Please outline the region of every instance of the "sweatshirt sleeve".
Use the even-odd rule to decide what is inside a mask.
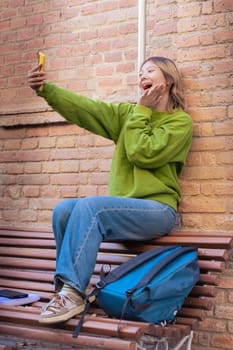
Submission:
[[[155,114],[155,120],[152,121],[152,109],[142,106],[135,106],[133,114],[127,123],[124,142],[127,155],[130,162],[141,168],[153,169],[161,167],[168,163],[175,162],[180,163],[180,172],[183,167],[187,155],[192,141],[192,120],[190,116],[181,110],[179,110],[173,114],[163,113],[163,117],[161,117],[162,113],[157,112],[158,116],[160,113],[160,118],[158,121]]]
[[[85,129],[96,134],[112,140],[116,142],[119,135],[124,116],[130,108],[130,104],[125,103],[123,104],[114,104],[93,99],[83,96],[49,83],[45,83],[42,92],[37,92],[37,95],[43,97],[52,108],[65,118],[69,122],[76,124]]]

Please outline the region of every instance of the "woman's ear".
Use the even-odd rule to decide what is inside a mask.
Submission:
[[[174,83],[172,80],[167,79],[166,82],[166,86],[168,89],[169,90],[173,87]]]
[[[172,84],[171,81],[167,80],[166,79],[165,90],[168,90],[169,91]]]

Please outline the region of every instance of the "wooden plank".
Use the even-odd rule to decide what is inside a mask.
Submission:
[[[26,281],[17,281],[8,279],[4,279],[0,278],[0,286],[4,287],[8,286],[8,287],[13,289],[17,288],[18,289],[38,292],[39,295],[41,291],[51,292],[50,293],[50,294],[54,292],[54,287],[52,283],[46,283]]]
[[[59,344],[63,344],[76,346],[93,347],[94,349],[101,348],[99,349],[126,350],[136,350],[136,341],[125,340],[113,338],[105,338],[97,336],[97,337],[80,334],[78,338],[73,338],[70,333],[61,329],[54,329],[56,330],[45,328],[38,328],[26,326],[20,326],[0,323],[0,331],[4,334],[8,334],[20,337],[27,335],[27,339],[29,338],[33,339],[37,339],[41,341],[46,341],[54,343],[57,343],[59,338]]]
[[[222,272],[224,271],[226,266],[225,263],[226,262],[216,261],[202,260],[201,262],[199,259],[199,265],[201,270],[207,270],[208,272],[212,271],[217,272]]]
[[[0,247],[0,256],[17,257],[22,257],[26,258],[31,257],[31,258],[35,257],[41,259],[55,260],[56,256],[56,252],[55,249],[34,248],[14,247]],[[99,253],[97,257],[97,262],[103,264],[109,264],[118,265],[128,260],[135,255],[123,254],[113,254]],[[199,249],[199,259],[213,260],[213,259],[222,261],[227,259],[228,255],[225,250],[221,249]]]
[[[213,305],[213,301],[209,298],[205,297],[197,298],[199,297],[193,298],[195,297],[188,297],[185,299],[184,306],[186,307],[197,308],[201,309],[210,310],[211,309]]]
[[[216,288],[213,286],[205,285],[203,286],[195,285],[191,292],[191,295],[197,296],[201,296],[212,297],[216,296],[217,292]]]
[[[116,323],[110,323],[107,319],[100,321],[96,321],[94,316],[92,319],[86,319],[83,324],[81,331],[87,333],[95,335],[104,336],[113,336],[123,338],[135,339],[139,339],[143,334],[143,330],[135,324],[136,325],[128,325]],[[38,314],[30,313],[23,311],[17,312],[9,309],[7,310],[2,309],[0,317],[1,321],[10,322],[14,322],[17,318],[17,324],[30,325],[34,325],[37,327],[44,327],[38,323],[39,316]],[[73,319],[72,321],[66,323],[61,327],[67,329],[67,324],[72,332],[79,321]],[[56,329],[60,327],[59,325],[51,325],[49,326]]]
[[[165,245],[176,244],[189,245],[198,247],[215,248],[222,249],[226,248],[228,249],[232,247],[233,247],[233,241],[232,237],[215,237],[209,236],[207,240],[204,235],[195,237],[179,236],[175,237],[171,236],[166,236],[159,238],[159,240],[155,242],[157,243],[161,243]]]
[[[151,241],[149,242],[139,242],[134,241],[130,242],[109,242],[111,241],[102,242],[100,247],[100,251],[105,252],[120,252],[124,253],[128,251],[133,253],[131,254],[137,254],[144,251],[163,245],[188,245],[198,247],[199,249],[203,248],[216,249],[228,249],[233,246],[233,236],[205,236],[205,233],[201,233],[203,234],[199,236],[181,236],[167,235]]]
[[[201,321],[205,319],[207,311],[202,310],[198,309],[193,309],[195,308],[190,309],[185,307],[181,307],[183,308],[178,312],[178,318],[179,316],[184,317],[188,317],[195,318]]]
[[[42,281],[49,282],[53,283],[54,274],[53,272],[47,271],[40,271],[36,270],[32,271],[26,270],[19,270],[7,268],[0,268],[0,276],[3,277],[7,277],[8,281],[10,279],[18,280],[16,279],[28,281],[26,280],[33,281],[39,281],[44,282]]]
[[[197,318],[187,317],[183,317],[179,316],[176,318],[176,322],[177,324],[181,324],[186,326],[190,326],[191,329],[195,329],[197,328],[199,324],[199,320],[195,319]]]
[[[50,238],[53,237],[53,233],[51,229],[49,229],[43,228],[45,229],[37,228],[24,228],[18,227],[20,228],[14,227],[15,228],[4,227],[0,227],[0,236],[3,235],[9,235],[17,237],[25,237],[25,235],[35,236],[35,234],[39,234],[44,237],[46,238]]]
[[[51,260],[34,259],[24,258],[25,259],[20,258],[2,257],[0,255],[0,266],[5,266],[10,267],[8,266],[20,268],[22,267],[28,269],[53,270],[54,272],[55,268],[55,261]]]
[[[28,239],[18,239],[12,238],[0,237],[0,246],[11,246],[16,247],[14,246],[27,247],[37,247],[49,249],[50,248],[55,248],[55,242],[54,240],[36,239],[26,238]]]
[[[233,238],[233,233],[229,231],[230,232],[223,231],[225,232],[217,231],[191,231],[179,230],[181,231],[175,230],[168,235],[171,236],[176,236],[189,237],[187,236],[196,237],[204,236],[207,237],[229,237]]]
[[[39,259],[44,259],[42,258],[48,259],[55,260],[56,256],[56,252],[55,249],[50,249],[34,248],[14,247],[4,247],[0,247],[0,256],[17,257],[22,257],[26,258],[31,257],[35,257]]]
[[[120,323],[124,327],[137,327],[141,329],[144,333],[150,334],[151,330],[152,329],[153,329],[155,325],[152,325],[146,322],[133,321],[127,320],[120,320],[112,318],[109,318],[106,316],[101,317],[94,315],[87,314],[85,317],[85,322],[92,321],[98,322],[103,324],[107,323],[109,324],[113,324],[117,327]],[[38,301],[32,305],[33,306],[29,305],[27,307],[21,306],[16,306],[2,305],[1,308],[5,310],[7,312],[13,312],[15,313],[15,317],[17,320],[17,313],[26,313],[38,315],[40,314],[43,304],[40,303],[40,307],[34,305],[39,305]],[[69,329],[76,327],[77,323],[80,318],[80,315],[67,321],[63,326]],[[155,328],[161,329],[160,325]],[[162,331],[161,330],[160,335],[162,335]],[[36,318],[38,317],[37,315]]]

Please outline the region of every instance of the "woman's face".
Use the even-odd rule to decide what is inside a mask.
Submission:
[[[162,72],[158,66],[152,61],[147,61],[142,67],[140,72],[139,73],[139,86],[142,91],[145,91],[155,85],[161,84],[165,84],[163,85],[166,86],[167,82]]]

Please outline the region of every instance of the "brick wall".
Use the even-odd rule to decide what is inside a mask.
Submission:
[[[47,1],[1,0],[0,23],[0,145],[1,149],[0,162],[1,179],[0,184],[0,226],[50,227],[52,207],[62,198],[107,194],[108,175],[113,149],[112,143],[66,123],[26,86],[26,73],[36,64],[38,48],[47,54],[47,79],[88,96],[116,102],[124,100],[136,101],[137,92],[137,0],[53,0]],[[185,0],[147,0],[146,56],[163,55],[173,58],[181,70],[184,77],[187,105],[195,123],[193,145],[183,174],[180,181],[184,193],[180,209],[184,229],[193,230],[201,229],[233,232],[232,214],[233,175],[232,162],[232,65],[232,15],[233,5],[232,0],[209,0],[205,1]],[[232,305],[233,301],[232,270],[232,265],[222,278],[222,287],[219,291],[219,305],[196,336],[194,350],[232,349],[233,345]]]

